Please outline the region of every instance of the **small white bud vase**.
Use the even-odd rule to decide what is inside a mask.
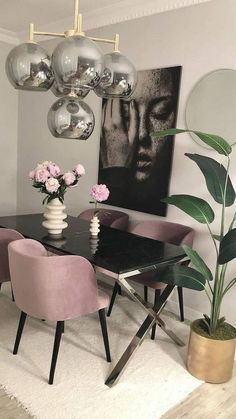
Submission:
[[[91,220],[90,223],[90,228],[89,230],[91,234],[91,236],[97,236],[100,230],[100,223],[99,219],[97,215],[94,215]]]
[[[62,232],[62,230],[66,228],[68,225],[65,221],[63,221],[67,216],[67,214],[63,212],[65,210],[66,206],[60,202],[61,201],[57,198],[56,198],[52,200],[46,205],[46,210],[44,214],[44,218],[46,218],[46,221],[43,221],[42,225],[48,230],[49,235],[56,236],[60,236]]]
[[[97,236],[91,235],[90,240],[90,250],[92,255],[95,255],[98,249],[99,245],[99,238]]]

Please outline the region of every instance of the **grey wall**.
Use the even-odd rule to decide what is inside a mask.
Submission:
[[[236,51],[235,47],[236,31],[235,26],[236,4],[235,0],[215,0],[208,3],[118,24],[92,32],[98,36],[108,37],[120,32],[121,40],[121,49],[134,63],[138,69],[147,69],[177,65],[183,65],[182,81],[180,96],[179,113],[177,127],[185,127],[184,116],[186,100],[195,83],[207,72],[220,68],[236,68]],[[100,101],[95,95],[90,94],[87,100],[95,112],[96,122],[96,128],[91,138],[86,142],[79,142],[68,140],[61,140],[53,138],[48,130],[46,120],[48,109],[55,99],[51,94],[21,92],[19,102],[18,173],[18,212],[42,211],[42,196],[33,190],[27,178],[28,171],[35,166],[37,162],[50,159],[57,162],[63,169],[68,169],[78,162],[83,163],[88,174],[81,181],[79,188],[68,192],[66,203],[71,214],[77,214],[83,209],[88,207],[89,198],[88,191],[91,185],[97,181],[97,175],[100,121]],[[202,176],[194,165],[184,155],[185,151],[200,153],[215,156],[214,152],[208,152],[197,144],[187,135],[176,138],[170,193],[186,193],[195,194],[207,199],[215,210],[218,216],[219,212],[216,205],[208,196]],[[196,229],[195,247],[207,260],[210,266],[214,266],[214,250],[204,227],[196,223],[191,219],[173,207],[169,207],[167,219],[174,221],[191,225]],[[208,305],[203,293],[185,291],[185,304],[193,310],[208,312]],[[234,317],[236,289],[228,295],[225,307],[225,313],[230,321],[235,323]],[[155,217],[133,211],[129,211],[132,221]],[[235,152],[232,158],[232,178],[236,181]],[[47,41],[44,46],[51,51],[56,41]],[[235,275],[233,267],[229,276]],[[213,227],[217,232],[217,221]]]
[[[18,115],[18,92],[14,90],[8,81],[5,72],[5,64],[6,58],[13,45],[0,41],[0,90],[1,94],[0,107],[0,125],[1,129],[0,148],[0,176],[1,180],[0,185],[0,215],[14,214],[16,210],[16,202],[17,156],[17,137]]]

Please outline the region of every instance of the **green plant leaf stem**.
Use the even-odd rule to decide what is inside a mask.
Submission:
[[[198,136],[199,139],[212,148],[220,154],[227,156],[232,152],[232,148],[230,144],[224,139],[221,137],[217,135],[199,132],[199,131],[180,129],[176,129],[172,128],[167,130],[156,132],[158,133],[153,133],[150,135],[154,138],[161,138],[167,136],[173,136],[177,134],[184,133],[193,133]]]
[[[208,283],[211,293],[213,293],[213,291],[210,283],[213,279],[212,273],[206,264],[197,252],[190,247],[186,245],[184,245],[182,246],[185,252],[188,256],[189,257],[191,262],[194,266],[196,270],[202,274],[206,279]]]
[[[209,192],[217,203],[221,204],[225,203],[225,206],[230,206],[234,203],[235,199],[235,193],[228,171],[228,165],[226,170],[224,166],[212,158],[196,154],[185,153],[185,155],[196,163],[203,174],[205,178],[206,184]]]
[[[183,195],[173,195],[169,197],[162,200],[164,202],[174,205],[185,212],[197,221],[204,224],[209,224],[213,222],[215,216],[213,211],[209,204],[204,200],[200,198],[191,195],[187,195],[181,194]]]

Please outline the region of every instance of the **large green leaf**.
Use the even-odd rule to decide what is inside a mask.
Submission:
[[[206,280],[202,274],[196,270],[186,266],[180,265],[170,265],[160,270],[160,277],[161,281],[167,284],[174,285],[201,291],[204,289],[205,284]]]
[[[183,249],[190,259],[192,264],[194,265],[195,269],[199,272],[209,281],[213,280],[213,278],[212,274],[210,270],[198,253],[190,247],[186,245],[182,245]]]
[[[223,237],[220,244],[219,255],[219,256],[218,260],[220,264],[224,264],[230,261],[236,257],[236,228],[235,228],[231,230]]]
[[[200,198],[189,195],[173,195],[169,197],[162,200],[164,202],[174,205],[185,212],[199,222],[205,224],[210,224],[214,219],[214,213],[212,209],[208,203],[204,200]]]
[[[224,166],[219,163],[215,160],[211,158],[202,155],[185,153],[185,155],[195,162],[198,166],[202,172],[205,178],[208,190],[217,203],[223,204],[224,200],[224,191],[226,179],[227,172]],[[235,192],[231,181],[229,177],[228,178],[226,191],[225,202],[225,206],[230,206],[234,203],[235,199]]]
[[[191,132],[198,136],[203,142],[215,150],[220,154],[227,156],[232,152],[232,148],[228,142],[223,138],[217,135],[212,134],[204,133],[197,131],[192,130],[176,129],[172,128],[167,130],[161,131],[155,133],[151,133],[153,138],[158,138],[166,136],[169,136],[181,133],[187,132]]]

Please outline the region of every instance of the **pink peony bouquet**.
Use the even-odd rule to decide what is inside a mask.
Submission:
[[[78,184],[79,178],[85,174],[85,170],[83,166],[79,164],[71,171],[61,173],[60,169],[58,165],[50,161],[45,161],[39,164],[38,164],[36,168],[29,173],[29,177],[33,182],[32,186],[36,188],[41,192],[47,195],[43,201],[43,205],[46,201],[48,203],[53,199],[57,198],[63,203],[65,194],[67,189],[74,187]]]
[[[93,201],[91,202],[95,203],[95,210],[97,210],[97,206],[99,202],[102,202],[108,199],[110,191],[109,190],[105,184],[96,184],[94,185],[93,185],[90,191],[90,195],[93,199]],[[97,212],[99,211],[95,211],[95,214],[99,213]]]

